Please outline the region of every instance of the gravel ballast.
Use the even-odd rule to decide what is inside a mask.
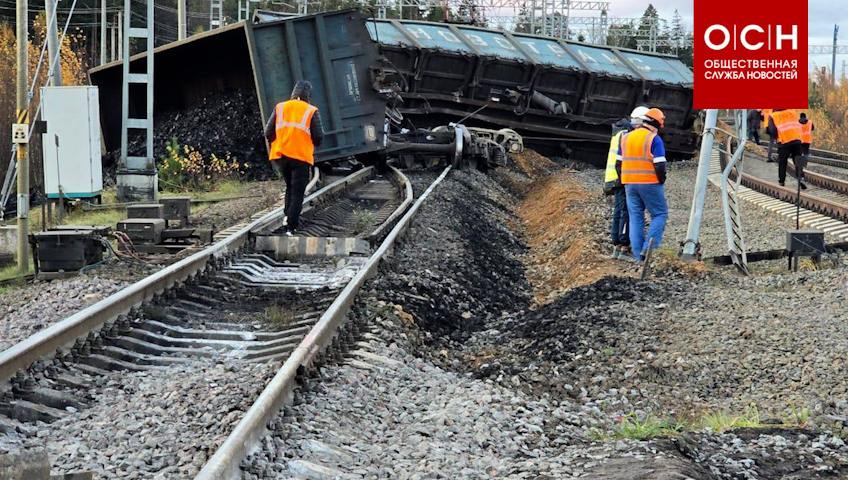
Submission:
[[[43,448],[49,453],[53,474],[93,470],[99,478],[152,479],[191,478],[197,473],[210,455],[225,438],[273,374],[276,366],[269,364],[205,364],[198,362],[155,371],[133,372],[115,372],[108,377],[97,377],[95,387],[90,392],[95,402],[53,423],[32,425],[28,438],[0,436],[0,452]]]
[[[633,266],[606,258],[606,217],[609,207],[601,193],[599,170],[557,172],[558,180],[527,178],[523,168],[487,176],[472,172],[455,172],[432,196],[389,269],[371,283],[364,301],[372,307],[372,331],[340,365],[322,369],[322,382],[276,420],[260,451],[243,465],[250,478],[281,476],[418,478],[422,470],[449,478],[820,478],[847,470],[846,448],[838,436],[848,421],[843,354],[848,347],[843,313],[844,267],[794,274],[765,274],[740,279],[727,269],[713,270],[681,264],[669,252],[659,253],[651,280],[641,283]],[[526,192],[545,187],[553,202],[564,193],[557,183],[589,192],[572,200],[567,213],[585,215],[582,224],[549,239],[548,256],[567,251],[582,235],[583,252],[574,256],[572,265],[620,270],[616,275],[550,275],[542,258],[531,259],[541,273],[529,275],[526,262],[539,251],[528,246],[546,233],[526,230],[521,210]],[[685,234],[695,164],[672,165],[668,197],[672,212],[666,239]],[[746,213],[748,231],[760,232],[759,246],[774,248],[782,220],[750,208]],[[685,433],[646,442],[629,441],[624,425],[648,425],[659,420],[672,422]],[[725,234],[720,214],[707,212],[701,238],[706,254],[721,254]],[[474,432],[503,429],[503,417],[513,425],[509,438],[491,434],[483,445]],[[754,411],[754,423],[767,428],[739,429],[732,419]],[[535,438],[525,436],[537,414],[543,421]],[[707,418],[725,418],[724,424],[710,427]],[[516,453],[513,440],[524,442],[527,448]],[[480,404],[480,397],[511,399]],[[533,281],[553,282],[540,291]],[[498,462],[486,460],[495,452]]]

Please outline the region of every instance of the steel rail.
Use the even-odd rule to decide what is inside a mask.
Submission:
[[[376,242],[388,228],[392,226],[398,217],[403,214],[413,201],[414,197],[411,183],[403,173],[393,166],[389,166],[394,175],[395,180],[392,181],[399,189],[403,189],[404,200],[394,212],[371,233],[368,237],[370,242]]]
[[[780,185],[743,172],[741,180],[742,185],[746,187],[774,198],[794,205],[797,200],[801,207],[844,222],[848,222],[848,203],[840,203],[801,190],[800,197],[795,189]],[[845,181],[813,172],[805,172],[806,180],[811,184],[839,193],[843,190],[848,191],[848,181]],[[794,174],[795,169],[791,162],[787,167],[788,172]],[[723,156],[719,162],[723,170],[726,166],[726,160]],[[737,172],[734,168],[732,178],[737,179]]]
[[[336,335],[339,328],[344,322],[358,292],[368,278],[375,274],[381,262],[388,254],[399,237],[406,231],[415,215],[431,193],[451,171],[449,166],[442,173],[415,202],[405,215],[401,218],[382,243],[356,275],[347,285],[284,363],[276,374],[235,427],[233,431],[200,471],[194,480],[214,480],[240,478],[240,462],[245,459],[266,433],[266,426],[286,402],[290,400],[299,369],[312,365],[317,355],[323,351]]]
[[[818,157],[838,159],[841,159],[848,162],[848,153],[840,152],[818,149],[811,148],[810,153]]]
[[[280,219],[284,214],[284,207],[280,207],[266,214],[227,237],[200,251],[151,275],[80,311],[34,334],[0,353],[0,384],[9,380],[19,371],[27,368],[35,362],[52,354],[58,349],[69,345],[107,323],[116,319],[163,291],[198,274],[216,261],[237,252],[247,244],[251,232]],[[327,185],[304,199],[304,204],[308,205],[328,194],[334,193],[372,173],[373,168],[369,167]]]

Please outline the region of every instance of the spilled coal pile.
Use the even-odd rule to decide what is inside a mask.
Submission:
[[[372,288],[379,297],[402,306],[418,320],[421,330],[434,334],[433,341],[440,341],[442,335],[459,338],[482,326],[487,318],[523,308],[529,303],[529,288],[518,256],[524,251],[524,245],[497,219],[507,219],[509,195],[489,177],[477,171],[455,171],[423,207],[409,235],[413,244],[399,252],[390,272],[375,279]],[[479,190],[489,190],[492,194],[484,197],[478,194]]]
[[[192,147],[208,158],[213,154],[222,158],[228,154],[242,163],[247,163],[251,166],[246,170],[246,179],[261,179],[270,177],[271,169],[267,161],[264,134],[264,126],[260,119],[258,104],[255,93],[241,90],[235,90],[208,97],[198,104],[186,110],[158,113],[154,119],[154,155],[158,163],[165,154],[168,143],[174,140],[180,145],[186,145]],[[108,153],[104,158],[104,175],[113,182],[120,155],[120,149]],[[144,141],[143,132],[136,135],[131,132],[128,149],[131,154],[144,155]]]

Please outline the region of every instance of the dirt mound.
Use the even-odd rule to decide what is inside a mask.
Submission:
[[[549,173],[557,168],[556,164],[548,158],[534,151],[529,149],[519,154],[511,156],[512,159],[519,171],[531,178],[537,178]]]
[[[548,303],[570,288],[591,283],[606,276],[632,273],[634,267],[624,262],[607,258],[607,249],[597,241],[599,231],[607,231],[609,212],[595,207],[594,194],[589,192],[564,171],[534,181],[517,210],[523,224],[526,242],[530,250],[523,260],[527,267],[527,276],[534,289],[534,300],[539,304]]]

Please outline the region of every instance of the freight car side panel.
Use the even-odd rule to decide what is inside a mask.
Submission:
[[[385,102],[370,86],[369,67],[377,63],[377,50],[371,42],[364,20],[358,12],[343,11],[298,17],[282,21],[253,25],[247,29],[257,91],[263,118],[268,118],[276,103],[289,98],[294,84],[298,79],[310,80],[313,85],[313,102],[320,110],[325,132],[325,141],[316,151],[317,160],[322,161],[381,150],[383,142],[383,127]]]
[[[675,84],[685,84],[690,81],[681,75],[679,71],[672,67],[669,60],[661,57],[626,51],[620,51],[621,55],[634,66],[639,73],[647,80],[660,81]]]
[[[606,48],[596,47],[583,44],[568,43],[567,47],[570,51],[574,52],[577,57],[590,71],[600,74],[608,74],[634,78],[640,78],[637,72],[628,67],[625,63],[616,56],[614,52]]]

